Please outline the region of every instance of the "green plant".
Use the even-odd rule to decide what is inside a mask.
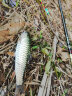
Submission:
[[[68,89],[65,89],[63,94],[62,95],[62,96],[66,96],[66,95],[68,91]]]

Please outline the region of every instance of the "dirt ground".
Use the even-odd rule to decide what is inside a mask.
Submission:
[[[31,60],[27,63],[26,68],[24,74],[24,85],[23,83],[24,89],[24,93],[20,96],[38,96],[39,88],[40,90],[41,83],[43,79],[44,73],[46,73],[48,79],[49,78],[50,78],[49,81],[44,81],[47,82],[48,86],[44,86],[47,91],[44,90],[45,94],[41,96],[72,96],[72,66],[70,61],[70,57],[68,51],[66,43],[66,38],[64,32],[62,21],[61,14],[59,9],[58,0],[42,0],[42,2],[49,11],[49,15],[46,14],[43,7],[40,2],[39,0],[20,0],[19,4],[17,8],[9,8],[11,9],[5,8],[0,2],[0,96],[14,96],[15,94],[16,83],[15,74],[15,57],[14,57],[16,45],[19,37],[23,31],[27,31],[30,35],[30,41],[31,49],[30,47],[31,53]],[[63,12],[65,17],[69,38],[72,46],[72,0],[61,0]],[[48,95],[46,95],[46,93],[48,90],[50,94]],[[56,52],[54,54],[54,48],[56,48]],[[58,43],[54,46],[52,45],[56,43],[55,42],[57,42]],[[50,81],[52,83],[49,85]],[[55,58],[52,57],[55,55]],[[52,74],[49,73],[53,72],[52,73]],[[48,87],[49,89],[46,88]]]

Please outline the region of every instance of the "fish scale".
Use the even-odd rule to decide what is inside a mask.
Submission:
[[[15,67],[16,81],[16,82],[17,87],[18,85],[22,85],[23,81],[23,76],[25,68],[27,62],[27,58],[29,53],[29,44],[30,46],[29,41],[29,37],[27,32],[23,32],[20,37],[17,44],[15,55]]]

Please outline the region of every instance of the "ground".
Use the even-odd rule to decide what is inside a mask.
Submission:
[[[15,71],[14,73],[15,65],[15,57],[14,57],[16,45],[21,32],[25,31],[29,32],[30,36],[30,41],[31,49],[30,47],[31,53],[31,59],[27,64],[24,74],[24,91],[23,96],[37,96],[37,93],[38,95],[40,85],[43,79],[44,73],[46,73],[48,79],[49,77],[51,82],[50,86],[48,81],[44,81],[47,82],[48,86],[44,86],[45,88],[49,87],[49,89],[47,91],[50,89],[50,95],[48,96],[72,96],[72,70],[69,53],[68,52],[66,42],[66,38],[64,32],[61,16],[58,3],[58,0],[42,0],[42,2],[49,11],[49,15],[46,15],[46,14],[43,7],[40,3],[39,0],[20,0],[19,4],[17,8],[10,8],[12,9],[5,8],[0,2],[0,96],[5,96],[5,94],[8,96],[14,96],[15,92],[16,83],[15,76]],[[71,43],[72,40],[72,17],[72,0],[61,0],[63,12],[65,17],[69,37]],[[54,54],[54,48],[56,48],[56,52]],[[45,94],[41,96],[46,96]],[[53,44],[56,44],[56,45],[53,46]],[[52,74],[50,74],[51,72],[52,70]],[[55,56],[55,58],[52,57]],[[54,42],[57,42],[57,44],[56,43]]]

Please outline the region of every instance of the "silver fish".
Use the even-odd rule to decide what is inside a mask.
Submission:
[[[15,52],[15,74],[16,74],[16,89],[18,92],[17,88],[20,89],[19,86],[21,87],[21,85],[23,84],[23,74],[24,74],[25,67],[27,62],[27,59],[30,52],[30,43],[29,43],[29,37],[27,32],[24,32],[21,35],[19,39],[16,47],[16,52]],[[18,87],[17,86],[18,86]]]

